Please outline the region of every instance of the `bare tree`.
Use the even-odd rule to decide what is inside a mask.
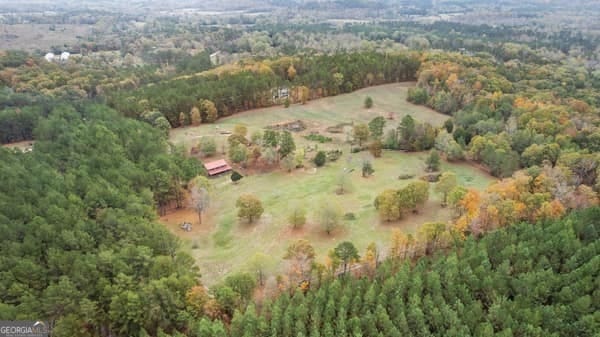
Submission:
[[[210,197],[208,192],[206,188],[194,186],[191,190],[191,206],[195,209],[198,214],[199,223],[202,224],[202,213],[208,209],[210,205]]]

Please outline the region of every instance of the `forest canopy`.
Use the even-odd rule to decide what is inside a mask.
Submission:
[[[35,131],[36,141],[34,151],[27,153],[0,148],[0,256],[0,317],[13,320],[31,317],[45,317],[52,323],[54,336],[86,336],[116,334],[126,336],[139,335],[143,330],[154,335],[160,328],[169,331],[182,327],[178,314],[185,308],[184,293],[197,283],[198,271],[192,258],[179,250],[179,241],[156,221],[156,209],[167,202],[176,200],[180,185],[200,173],[200,165],[185,158],[175,149],[169,149],[164,136],[147,124],[123,117],[104,106],[90,105],[79,111],[67,105],[54,109]]]

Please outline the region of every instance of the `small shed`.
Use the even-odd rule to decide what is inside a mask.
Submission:
[[[232,170],[231,166],[224,160],[222,159],[216,161],[205,163],[204,164],[205,167],[208,172],[209,176],[214,176]]]

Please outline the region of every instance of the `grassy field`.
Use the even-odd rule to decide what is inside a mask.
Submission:
[[[360,169],[364,153],[349,155],[349,146],[339,138],[338,142],[318,146],[340,148],[345,152],[341,159],[318,169],[312,166],[289,173],[278,170],[266,173],[257,173],[247,176],[237,184],[232,184],[228,175],[213,179],[215,190],[211,199],[211,210],[206,214],[202,225],[197,224],[196,214],[189,209],[167,215],[161,219],[172,231],[182,238],[200,267],[204,282],[209,285],[219,281],[227,273],[243,269],[249,257],[258,252],[266,253],[272,260],[272,272],[277,272],[285,249],[291,241],[301,238],[309,239],[315,247],[319,258],[323,258],[327,251],[343,241],[352,241],[361,252],[373,241],[385,249],[389,244],[390,231],[395,227],[413,233],[420,224],[432,221],[447,221],[451,218],[450,210],[440,207],[440,198],[431,191],[431,199],[419,214],[409,216],[399,222],[381,222],[373,206],[374,197],[387,188],[400,188],[412,180],[399,180],[398,175],[406,174],[423,175],[426,153],[404,153],[393,151],[385,151],[382,157],[372,161],[376,173],[368,178],[361,177]],[[378,114],[391,111],[396,112],[396,121],[392,121],[394,126],[404,113],[411,113],[416,119],[429,121],[439,126],[447,117],[423,108],[405,103],[406,85],[395,84],[365,89],[352,94],[315,101],[303,106],[296,106],[286,109],[280,107],[250,111],[222,120],[216,124],[172,131],[172,140],[190,145],[204,135],[214,133],[215,125],[226,130],[239,123],[247,125],[251,129],[259,129],[268,124],[286,119],[296,119],[307,120],[320,126],[327,126],[350,120],[367,121]],[[330,235],[326,235],[315,219],[318,209],[325,203],[336,203],[346,212],[354,212],[356,219],[345,221],[342,227]],[[260,220],[252,224],[237,221],[235,203],[238,196],[247,193],[256,194],[262,201],[265,211]],[[443,163],[442,170],[455,171],[462,185],[482,189],[493,180],[483,172],[469,166]],[[287,221],[290,205],[300,204],[307,209],[308,223],[301,229],[293,230]],[[336,194],[337,182],[344,169],[355,168],[349,175],[350,191],[342,195]],[[366,95],[372,96],[377,105],[370,112],[360,106]],[[194,222],[194,229],[190,232],[182,232],[177,225],[185,220]],[[295,134],[296,143],[309,142]],[[306,158],[312,158],[315,153],[308,153]]]
[[[204,136],[215,136],[218,142],[225,142],[226,136],[220,136],[219,131],[232,131],[236,124],[242,124],[247,126],[250,134],[256,130],[262,130],[265,126],[286,121],[301,120],[307,124],[308,129],[300,135],[316,131],[323,133],[326,128],[340,123],[367,122],[378,116],[388,118],[391,112],[394,119],[387,122],[387,127],[396,127],[401,119],[407,114],[411,114],[417,121],[428,122],[435,126],[441,126],[449,117],[425,107],[414,105],[406,101],[407,91],[414,84],[410,83],[396,83],[363,89],[352,93],[310,101],[306,105],[295,104],[286,109],[281,106],[253,110],[240,113],[221,119],[215,124],[206,124],[195,127],[172,129],[171,134],[171,140],[179,144],[183,143],[189,147],[198,143],[199,139]],[[370,109],[363,108],[363,102],[367,96],[373,97],[374,107]],[[346,141],[346,136],[327,134],[339,143]],[[302,138],[298,137],[301,146],[305,143]]]

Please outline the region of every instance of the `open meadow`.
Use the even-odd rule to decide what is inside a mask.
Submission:
[[[387,127],[395,127],[403,116],[408,113],[421,122],[427,121],[439,127],[448,117],[428,109],[405,102],[408,84],[393,84],[365,89],[349,94],[312,101],[305,105],[294,105],[287,109],[279,107],[249,111],[221,120],[214,124],[172,130],[171,140],[179,144],[184,143],[188,148],[197,143],[202,136],[215,135],[215,130],[232,130],[236,124],[246,125],[251,133],[273,123],[289,120],[301,120],[307,124],[307,130],[293,135],[298,148],[315,143],[302,138],[304,133],[317,131],[335,140],[330,143],[318,144],[319,149],[340,148],[344,154],[336,162],[329,162],[323,167],[317,168],[310,162],[315,152],[306,152],[305,168],[286,173],[283,169],[240,171],[246,175],[238,184],[232,184],[228,174],[210,180],[214,184],[209,211],[203,216],[203,224],[198,224],[196,212],[189,209],[174,212],[162,217],[161,221],[183,240],[200,267],[204,284],[212,285],[231,272],[243,270],[251,256],[260,251],[271,258],[270,274],[279,273],[285,249],[294,239],[307,238],[315,248],[318,260],[323,260],[328,250],[343,241],[352,241],[362,254],[369,243],[374,242],[385,250],[389,245],[391,229],[398,228],[410,233],[415,232],[419,225],[431,221],[446,222],[452,218],[452,210],[440,207],[440,198],[430,187],[430,199],[418,214],[410,214],[400,221],[390,222],[381,221],[373,205],[375,197],[385,189],[399,189],[415,179],[399,180],[398,175],[414,175],[416,179],[425,173],[425,160],[427,153],[407,153],[396,151],[384,151],[382,157],[372,160],[375,173],[366,179],[361,176],[362,159],[370,154],[366,152],[351,154],[346,134],[330,134],[323,131],[326,127],[345,122],[367,122],[374,117],[394,112],[394,120],[387,120]],[[441,171],[455,172],[461,185],[478,189],[484,189],[493,179],[484,172],[465,164],[455,164],[443,162]],[[343,225],[330,235],[326,234],[316,219],[318,208],[327,203],[338,204],[344,213],[354,213],[355,220],[343,220]],[[243,194],[255,194],[262,202],[265,211],[260,219],[251,224],[237,220],[236,199]],[[293,229],[287,220],[291,206],[299,204],[307,209],[307,223],[300,229]],[[348,175],[348,191],[341,195],[336,193],[337,184],[342,174]],[[367,94],[373,98],[375,105],[371,110],[362,108],[362,103]],[[184,221],[191,221],[194,225],[192,231],[186,233],[178,227]],[[221,136],[221,141],[225,141],[227,136]]]

